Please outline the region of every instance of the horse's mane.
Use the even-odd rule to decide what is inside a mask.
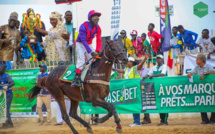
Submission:
[[[102,59],[96,59],[91,65],[93,68],[99,65],[101,60]],[[104,52],[104,48],[103,50],[99,55],[99,57],[103,58],[102,57]]]
[[[65,72],[61,70],[64,70],[68,67],[65,65],[61,65],[55,68],[54,69],[53,71],[52,69],[52,73],[50,73],[48,77],[50,77],[51,80],[54,80],[54,76],[55,77],[58,75],[59,71]]]

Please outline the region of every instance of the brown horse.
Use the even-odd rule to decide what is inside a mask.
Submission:
[[[93,120],[99,122],[97,123],[102,123],[106,121],[113,115],[117,125],[116,129],[118,133],[122,133],[122,129],[118,115],[115,108],[112,104],[106,102],[105,97],[110,93],[109,85],[100,83],[87,83],[86,81],[91,80],[99,80],[105,82],[103,83],[108,83],[110,79],[111,75],[112,68],[113,62],[123,64],[127,64],[127,59],[125,55],[122,51],[122,49],[119,45],[112,41],[107,41],[104,49],[100,55],[102,59],[96,59],[91,65],[90,69],[87,73],[85,79],[85,83],[83,84],[85,95],[85,97],[83,97],[81,92],[80,87],[71,87],[70,83],[60,81],[59,79],[62,75],[67,67],[68,66],[59,66],[54,69],[47,77],[41,78],[35,87],[30,90],[31,95],[30,100],[34,99],[40,91],[41,87],[45,86],[58,103],[60,107],[63,119],[71,129],[74,134],[78,134],[78,133],[70,122],[69,117],[66,111],[64,100],[64,95],[70,99],[71,103],[71,107],[69,115],[73,118],[80,122],[83,126],[87,128],[88,133],[93,133],[93,132],[89,124],[77,115],[77,109],[80,101],[91,102],[94,107],[99,106],[107,110],[108,114],[101,118],[93,118]]]

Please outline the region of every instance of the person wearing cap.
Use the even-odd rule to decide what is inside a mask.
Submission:
[[[183,43],[185,44],[185,50],[186,48],[185,52],[188,52],[192,54],[197,54],[198,51],[197,50],[196,42],[198,37],[198,34],[194,32],[184,29],[184,28],[181,24],[180,26],[179,24],[178,29],[180,33],[181,38],[183,39]],[[192,37],[194,36],[195,38]]]
[[[0,26],[2,30],[2,38],[0,40],[0,61],[16,61],[17,59],[16,53],[17,53],[19,48],[19,44],[21,41],[21,36],[19,30],[16,29],[16,25],[18,17],[18,14],[16,12],[12,12],[10,15],[7,25]]]
[[[187,74],[187,77],[190,78],[193,76],[191,75],[200,75],[200,80],[203,80],[204,77],[211,74],[215,74],[215,71],[211,65],[206,63],[206,56],[202,54],[198,54],[196,60],[196,62],[197,66]],[[215,124],[215,112],[213,112],[211,113],[211,117],[209,121],[207,114],[208,113],[203,112],[201,113],[201,117],[202,121],[201,124]]]
[[[161,48],[164,38],[159,34],[155,31],[154,32],[155,25],[152,23],[151,22],[148,26],[148,32],[149,30],[148,35],[148,36],[150,40],[150,44],[152,45],[152,48],[155,54],[156,56],[158,52],[161,52]],[[158,41],[161,39],[161,42]]]
[[[125,69],[120,69],[112,68],[112,70],[114,70],[118,72],[119,73],[123,73],[124,75],[124,79],[130,79],[137,78],[141,78],[141,76],[145,74],[147,70],[145,70],[143,69],[143,65],[148,57],[148,55],[146,55],[143,61],[141,61],[137,66],[137,63],[136,63],[134,58],[132,57],[128,57],[128,61],[127,66]],[[132,127],[137,126],[141,126],[140,119],[140,115],[139,113],[137,114],[136,115],[134,112],[133,117],[134,122],[128,126]]]
[[[51,125],[51,96],[49,92],[46,88],[47,87],[43,87],[40,91],[40,92],[37,97],[37,110],[39,117],[39,125],[43,125],[44,121],[42,111],[42,107],[43,103],[45,104],[47,111],[47,124],[45,125]],[[39,65],[40,69],[40,74],[38,76],[37,81],[39,81],[39,79],[44,77],[48,76],[48,73],[46,72],[47,68],[47,66],[43,64],[44,65]]]
[[[26,34],[28,34],[29,31],[30,30],[23,25],[24,23],[23,21],[20,28],[20,30],[22,39],[25,38]],[[40,44],[41,43],[43,42],[43,37],[45,37],[45,34],[37,31],[35,30],[33,34],[36,36]],[[45,59],[45,53],[43,50],[37,57],[38,61],[43,61],[41,60]],[[43,21],[39,21],[42,23],[40,25],[42,30],[46,31],[46,29],[45,25]],[[31,11],[31,9],[32,9],[33,14],[34,12],[34,10],[31,8],[28,8],[26,12],[28,16],[29,16],[29,15]],[[26,29],[27,31],[24,30]]]
[[[123,30],[120,32],[122,38],[122,42],[124,47],[124,52],[128,52],[128,57],[135,57],[133,58],[137,57],[135,55],[135,48],[134,50],[133,45],[130,39],[128,37],[127,39],[126,32],[127,31]]]
[[[136,37],[138,36],[138,32],[135,30],[131,30],[133,31],[129,34],[132,36],[131,42],[132,40],[133,47],[135,48],[136,54],[137,57],[141,57],[145,55],[144,49],[142,44],[143,42],[140,37]]]
[[[85,55],[88,60],[92,58],[93,57],[97,56],[97,52],[98,54],[101,50],[102,46],[101,33],[101,29],[99,25],[98,26],[99,18],[101,15],[102,14],[94,10],[91,10],[88,15],[88,20],[90,20],[85,22],[80,26],[79,30],[79,34],[77,39],[76,48],[77,56],[76,73],[75,78],[71,86],[80,86],[79,82],[78,81],[80,77],[81,73],[82,70],[85,63]],[[92,43],[92,42],[95,36],[97,38],[96,43],[96,50],[94,50]]]
[[[5,122],[1,128],[2,129],[9,128],[13,127],[13,123],[11,119],[10,112],[10,108],[13,98],[13,93],[12,86],[15,85],[15,84],[10,75],[5,73],[6,69],[6,65],[5,67],[6,62],[4,62],[4,63],[0,65],[0,90],[5,90],[6,92],[6,118],[7,118]]]
[[[162,77],[167,76],[167,65],[163,64],[164,60],[163,62],[163,55],[160,54],[156,56],[157,65],[153,66],[150,70],[149,73],[142,78],[143,81],[147,78],[153,79],[151,78],[155,77]],[[160,119],[161,119],[160,124],[157,125],[159,126],[164,125],[168,125],[167,118],[168,120],[168,113],[160,113]]]
[[[65,33],[67,33],[67,29],[65,25],[63,23],[62,14],[61,14],[56,11],[53,12],[52,11],[49,17],[50,18],[50,22],[53,27],[46,31],[35,26],[34,29],[35,30],[38,32],[42,33],[46,35],[47,35],[45,39],[41,44],[45,49],[46,53],[46,61],[71,61],[71,56],[70,49],[66,47],[66,41],[62,38],[62,34]]]

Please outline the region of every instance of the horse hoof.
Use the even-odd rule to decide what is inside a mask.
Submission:
[[[92,128],[87,128],[87,132],[91,134],[93,134]]]
[[[120,127],[116,127],[117,134],[118,133],[122,133],[122,130],[121,125]]]

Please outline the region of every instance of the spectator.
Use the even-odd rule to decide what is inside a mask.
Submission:
[[[209,34],[209,30],[207,29],[203,29],[202,31],[202,35],[199,39],[196,45],[200,48],[201,52],[206,53],[210,53],[214,51],[215,49],[215,47],[211,41],[211,38]]]
[[[152,49],[151,45],[146,38],[146,34],[144,33],[142,33],[141,38],[143,44],[142,44],[144,48],[145,53],[149,55],[149,59],[146,61],[148,65],[147,67],[150,68],[150,62],[154,64],[155,66],[156,60],[153,59],[154,55],[153,49]]]
[[[5,63],[6,65],[5,61],[3,65],[2,63],[0,66],[0,83],[1,81],[0,85],[3,84],[3,86],[0,86],[0,90],[2,90],[2,89],[6,91],[6,118],[7,118],[5,122],[1,128],[2,129],[10,128],[14,127],[13,124],[12,120],[11,119],[10,112],[10,108],[13,98],[13,93],[12,86],[16,84],[14,82],[11,77],[11,76],[5,73],[6,69]]]
[[[173,48],[173,58],[177,58],[179,56],[177,55],[183,52],[182,40],[181,37],[178,33],[178,27],[174,26],[172,29],[172,36],[170,42],[170,47]]]
[[[16,12],[12,12],[10,15],[7,25],[0,26],[2,30],[2,38],[0,40],[0,61],[15,61],[17,60],[17,56],[16,55],[19,48],[19,44],[21,40],[20,31],[15,28],[18,17],[18,14]]]
[[[65,14],[65,18],[64,16],[66,23],[64,23],[66,27],[68,32],[67,33],[63,33],[61,36],[63,39],[67,41],[66,46],[67,49],[69,46],[71,53],[72,51],[72,47],[74,43],[73,36],[73,29],[72,16],[72,12],[70,11],[66,11]],[[71,54],[71,60],[72,58],[72,52]]]
[[[133,57],[129,57],[128,60],[127,67],[124,69],[119,69],[113,68],[113,70],[117,71],[119,73],[123,73],[124,75],[124,79],[128,79],[139,78],[141,77],[140,72],[142,68],[143,65],[148,57],[149,56],[146,56],[143,61],[141,61],[137,66]],[[140,119],[140,115],[139,113],[137,114],[133,114],[133,115],[134,122],[128,126],[132,127],[137,126],[141,126]]]
[[[18,31],[20,26],[20,21],[18,20],[17,19],[16,25],[17,26],[15,26]]]
[[[30,34],[26,35],[25,36],[20,43],[20,47],[23,48],[22,52],[22,56],[24,59],[24,61],[37,61],[37,54],[43,53],[42,52],[43,50],[41,46],[40,47],[40,43],[41,42],[37,41],[38,40],[37,37],[36,37],[37,44],[30,44],[30,43],[28,44],[27,42],[28,38],[31,34],[32,33],[28,32]]]
[[[140,74],[141,78],[142,78],[148,74],[150,70],[149,68],[145,68],[143,65],[142,68],[140,72]],[[151,122],[150,115],[148,114],[144,114],[143,122],[140,123],[145,124],[150,124]]]
[[[152,48],[155,54],[155,56],[159,53],[157,52],[161,52],[161,48],[164,38],[159,34],[155,31],[154,32],[155,25],[152,23],[151,22],[148,26],[148,32],[149,30],[148,35],[148,36],[150,40],[150,44],[152,45]],[[161,43],[160,44],[159,39],[161,39]]]
[[[41,44],[43,41],[42,37],[45,37],[45,34],[43,33],[37,32],[39,31],[34,30],[34,34],[38,39],[38,40]],[[20,29],[21,33],[22,40],[24,38],[26,34],[24,34],[29,32],[29,29],[23,26],[23,21]],[[45,53],[43,50],[42,53],[38,54],[38,61],[41,61],[45,59]],[[41,23],[41,29],[45,31],[46,30],[45,25],[42,20]],[[30,12],[31,12],[31,8],[28,8],[27,11],[26,10],[28,17]],[[32,9],[33,14],[34,12],[34,10]],[[26,30],[28,31],[25,31]]]
[[[126,32],[127,31],[123,30],[120,32],[122,38],[122,42],[124,47],[123,51],[126,52],[126,55],[128,51],[128,57],[132,57],[135,58],[136,57],[135,54],[135,48],[134,50],[133,45],[130,39],[128,37],[127,39]]]
[[[207,58],[210,59],[212,54],[215,54],[215,50],[214,50],[208,54]],[[215,37],[214,37],[212,38],[211,39],[212,44],[213,42],[214,48],[215,46]]]
[[[192,71],[187,74],[187,77],[190,78],[191,78],[192,75],[200,75],[200,80],[203,80],[203,78],[205,75],[214,74],[215,74],[215,71],[211,65],[207,64],[206,63],[206,58],[203,54],[199,54],[196,59],[196,63],[197,65]],[[215,122],[215,112],[212,112],[211,115],[210,121],[208,118],[207,113],[201,113],[201,116],[202,120],[201,124],[210,124],[208,123],[214,124]]]
[[[129,34],[132,36],[132,40],[131,40],[136,52],[136,56],[139,57],[141,57],[145,55],[144,48],[143,47],[141,38],[137,37],[138,35],[137,31],[135,30],[134,30]]]
[[[43,125],[44,121],[42,111],[42,107],[43,103],[45,104],[47,111],[47,124],[45,125],[51,125],[51,96],[49,92],[46,88],[47,87],[43,87],[37,97],[37,111],[39,115],[39,125]],[[46,65],[39,65],[40,69],[40,73],[41,72],[38,76],[37,82],[38,80],[39,82],[39,79],[44,77],[48,76],[48,75],[47,71],[46,73],[47,67]]]
[[[185,43],[185,48],[188,53],[189,50],[189,53],[193,54],[197,54],[196,43],[197,37],[198,39],[198,34],[191,31],[185,30],[183,26],[181,24],[180,26],[179,24],[178,29],[180,33],[181,38],[182,38],[184,45]],[[193,40],[193,36],[195,37]]]
[[[67,47],[70,47],[70,51],[72,52],[72,47],[74,43],[73,36],[74,35],[73,32],[73,27],[72,18],[73,20],[72,16],[72,12],[70,11],[66,11],[65,14],[65,18],[64,16],[66,23],[64,23],[70,36],[69,35],[69,40],[67,42]]]
[[[61,35],[64,33],[67,33],[66,25],[62,24],[62,15],[59,13],[55,11],[50,14],[50,22],[53,27],[48,30],[50,31],[46,31],[37,27],[34,27],[34,30],[40,33],[47,35],[44,42],[42,43],[46,50],[46,55],[47,53],[46,60],[49,61],[71,61],[71,57],[70,50],[66,48],[66,41],[62,39]]]
[[[149,77],[151,79],[154,77],[163,77],[167,75],[167,66],[163,64],[163,56],[159,54],[160,55],[155,56],[157,57],[157,65],[152,68],[151,69],[147,75],[143,77],[143,81],[147,78]],[[167,125],[168,125],[167,118],[168,120],[168,113],[160,113],[160,117],[161,121],[159,125],[158,123],[158,126]]]

